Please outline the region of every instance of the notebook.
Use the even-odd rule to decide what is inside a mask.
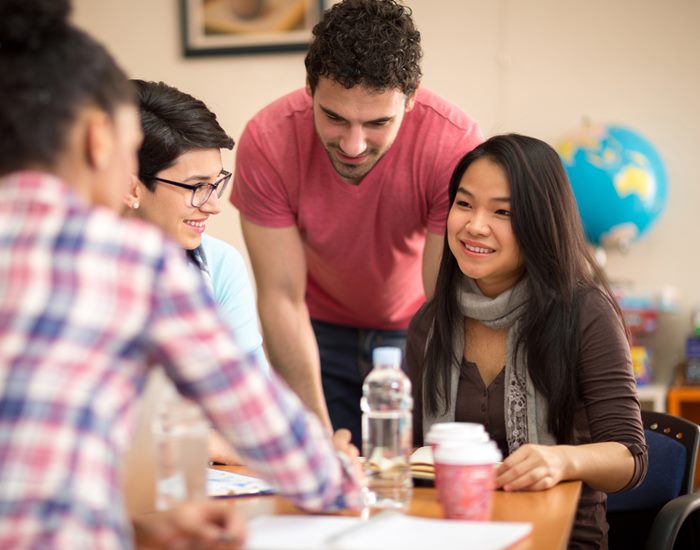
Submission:
[[[434,481],[435,477],[435,473],[432,450],[431,446],[424,446],[416,449],[410,456],[410,469],[413,479],[428,480]],[[499,466],[502,462],[498,462],[494,464],[495,467]]]
[[[431,447],[425,446],[416,449],[410,456],[410,469],[413,479],[434,480],[434,470],[432,452]],[[381,469],[379,463],[376,459],[369,464],[369,467]],[[368,467],[365,457],[359,457],[360,462]]]
[[[432,548],[443,550],[455,550],[467,547],[471,550],[504,550],[531,536],[532,527],[531,523],[501,522],[479,522],[420,518],[393,512],[383,512],[367,521],[356,517],[330,516],[312,516],[294,515],[258,516],[249,522],[248,539],[243,550],[424,550]]]
[[[434,468],[432,450],[430,446],[418,447],[411,455],[410,460],[410,469],[413,479],[434,480]]]

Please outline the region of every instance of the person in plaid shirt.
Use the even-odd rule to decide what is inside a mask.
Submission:
[[[235,337],[217,312],[204,280],[188,267],[182,251],[156,228],[117,216],[136,165],[136,153],[142,136],[128,80],[101,45],[67,22],[68,0],[4,0],[0,8],[0,185],[0,548],[128,548],[132,545],[130,525],[124,511],[119,474],[119,457],[129,438],[135,407],[150,365],[161,364],[183,395],[196,401],[249,466],[303,508],[329,511],[358,502],[357,450],[349,444],[349,433],[330,434],[278,377],[263,373],[252,355],[244,356],[235,343]]]

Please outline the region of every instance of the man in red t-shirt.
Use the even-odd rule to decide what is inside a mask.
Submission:
[[[442,251],[445,221],[449,207],[447,189],[452,171],[459,158],[483,140],[479,126],[458,108],[420,86],[420,33],[415,29],[409,9],[391,0],[344,0],[330,8],[314,30],[314,39],[306,56],[307,86],[269,104],[249,122],[239,142],[232,202],[240,210],[242,227],[255,275],[265,344],[272,365],[326,424],[351,429],[354,443],[360,444],[360,386],[370,366],[372,349],[382,344],[404,347],[405,329],[416,310],[432,292]]]

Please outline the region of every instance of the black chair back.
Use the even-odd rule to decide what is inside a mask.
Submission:
[[[645,430],[650,430],[668,437],[680,443],[685,447],[687,454],[687,462],[684,469],[684,473],[680,495],[694,492],[695,474],[700,443],[700,426],[689,420],[664,413],[652,411],[642,411],[641,415]]]
[[[609,548],[613,550],[617,548],[644,548],[646,542],[657,514],[667,503],[681,496],[692,493],[700,438],[700,426],[688,420],[663,413],[642,410],[642,418],[649,451],[649,462],[647,476],[640,486],[628,492],[608,495]]]

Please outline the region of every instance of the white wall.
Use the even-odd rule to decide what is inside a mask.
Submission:
[[[670,284],[678,288],[681,304],[678,315],[663,315],[659,332],[649,340],[656,354],[655,379],[670,381],[672,365],[682,359],[692,305],[700,303],[700,247],[695,241],[700,239],[700,174],[695,162],[700,150],[700,5],[697,0],[587,0],[406,0],[424,37],[424,84],[458,104],[478,120],[487,135],[507,131],[526,133],[553,142],[587,117],[596,122],[614,122],[634,127],[653,141],[666,163],[670,185],[669,204],[659,223],[625,255],[609,254],[608,273],[611,278],[632,281],[648,289]],[[304,84],[303,53],[185,59],[181,56],[178,3],[174,0],[74,0],[74,20],[105,43],[132,76],[152,80],[163,80],[205,100],[235,139],[251,116],[273,98]],[[236,211],[229,205],[210,226],[210,233],[225,239],[244,251]],[[224,163],[232,164],[233,154],[227,154]]]

